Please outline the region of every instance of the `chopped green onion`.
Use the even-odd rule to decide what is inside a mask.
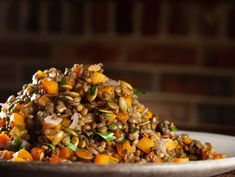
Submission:
[[[17,125],[17,127],[20,131],[24,131],[24,129],[21,125]]]
[[[66,85],[67,83],[66,79],[67,78],[63,77],[60,82],[61,85]]]
[[[134,133],[139,131],[139,128],[135,127],[133,130]]]
[[[105,117],[109,117],[108,118],[112,117],[112,114],[110,113],[104,113]]]
[[[137,88],[133,88],[133,91],[135,95],[139,96],[140,95],[144,95],[145,93],[146,92],[142,90]]]
[[[79,150],[80,149],[73,144],[69,142],[65,142],[67,143],[65,145],[73,151]]]
[[[93,96],[96,92],[97,88],[97,86],[92,86],[90,89],[91,96],[92,94]]]
[[[168,156],[170,157],[167,157],[167,162],[172,162],[173,158],[172,160],[172,157]]]
[[[56,146],[55,146],[52,144],[46,143],[46,145],[50,147],[52,151],[55,151],[56,150]]]
[[[117,124],[113,123],[112,123],[108,126],[113,130],[118,130],[118,128]]]
[[[19,113],[21,111],[19,110],[16,109],[12,110],[12,113]]]
[[[107,141],[112,141],[117,137],[115,137],[113,132],[106,132],[102,133],[95,133],[100,136]]]
[[[174,125],[171,129],[171,131],[176,132],[177,130],[176,126]]]

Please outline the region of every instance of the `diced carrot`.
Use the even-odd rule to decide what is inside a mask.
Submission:
[[[62,162],[65,160],[63,159],[55,156],[51,156],[53,157],[49,158],[49,162],[53,163],[57,163]]]
[[[13,151],[3,150],[4,151],[0,151],[0,159],[7,160],[11,159],[14,153]]]
[[[129,118],[128,114],[125,113],[121,111],[120,110],[117,116],[120,121],[127,121]]]
[[[76,154],[78,158],[80,158],[84,160],[91,160],[93,158],[92,154],[88,151],[84,149],[80,149],[76,151],[75,150],[75,154]]]
[[[44,95],[40,97],[37,101],[39,104],[40,105],[45,106],[49,103],[50,99],[49,100],[48,96]]]
[[[115,130],[114,134],[116,138],[119,138],[120,136],[120,130]]]
[[[73,154],[73,151],[69,148],[68,147],[64,147],[60,149],[59,157],[65,159],[69,160],[69,158],[70,160]]]
[[[106,154],[98,154],[100,155],[96,155],[94,163],[95,162],[97,164],[110,164],[111,163],[110,158],[110,156]]]
[[[116,148],[117,148],[117,152],[121,158],[122,156],[123,158],[123,150],[122,143],[117,143]]]
[[[214,157],[214,159],[221,159],[225,157],[225,154],[215,154]]]
[[[157,163],[163,163],[163,160],[159,157],[156,158],[158,159],[154,162]]]
[[[26,162],[26,160],[22,158],[18,157],[13,157],[11,161],[16,162]]]
[[[152,112],[150,111],[148,111],[145,116],[146,118],[151,119],[153,116]]]
[[[189,137],[185,137],[184,139],[183,137],[183,142],[187,145],[189,145],[192,141],[193,140]]]
[[[206,160],[207,158],[207,152],[208,150],[205,146],[202,150],[202,160]]]
[[[25,126],[25,123],[24,118],[21,114],[17,113],[12,113],[12,115],[10,117],[10,121],[12,126],[16,126],[19,125],[23,127]]]
[[[182,163],[190,161],[189,160],[189,158],[177,158],[173,161],[177,163]]]
[[[19,104],[15,104],[13,108],[12,107],[12,112],[16,111],[21,112],[23,107],[23,106]]]
[[[177,148],[178,144],[177,141],[174,141],[170,140],[165,142],[164,141],[164,146],[165,146],[167,150],[171,151],[176,148]]]
[[[0,143],[5,143],[9,141],[10,141],[10,139],[8,135],[4,132],[3,131],[0,135]]]
[[[44,157],[45,153],[44,155],[44,149],[38,147],[34,147],[31,151],[31,153],[33,160],[37,161],[41,161]]]
[[[142,113],[145,109],[144,107],[139,107],[138,110],[138,112]]]
[[[16,135],[20,137],[21,137],[27,133],[27,130],[23,129],[23,130],[20,129],[16,126],[14,126],[10,132],[9,134],[12,136]]]
[[[93,85],[105,82],[107,79],[107,78],[104,74],[97,72],[91,73],[91,76],[90,76],[92,80],[92,83]]]
[[[61,126],[68,127],[69,127],[71,123],[71,120],[67,118],[63,118],[63,120],[61,124],[63,125]]]
[[[97,92],[102,93],[106,93],[104,92],[108,93],[109,97],[109,98],[113,98],[114,96],[114,88],[111,86],[106,86],[99,88],[99,91]]]
[[[39,70],[34,74],[33,78],[36,79],[41,79],[45,77],[45,73],[44,75],[43,71]]]
[[[0,118],[0,127],[1,127],[5,125],[5,120]]]
[[[131,107],[132,105],[132,98],[129,96],[125,96],[126,104],[127,102],[128,107]]]
[[[155,146],[154,142],[150,139],[146,137],[144,137],[138,142],[137,147],[138,148],[146,153],[149,153],[150,152],[150,148]]]
[[[53,80],[49,79],[43,79],[42,82],[42,86],[46,93],[50,94],[54,95],[52,94],[57,94],[58,92],[58,83]]]
[[[109,155],[110,162],[111,164],[115,164],[119,162],[120,160],[121,159],[116,157],[110,156]]]
[[[26,161],[33,161],[32,155],[26,150],[24,149],[22,149],[17,152],[13,154],[14,158],[16,158],[16,157],[24,159]]]
[[[123,150],[127,150],[129,152],[133,152],[133,147],[131,146],[129,141],[128,140],[126,141],[122,144],[122,148]]]

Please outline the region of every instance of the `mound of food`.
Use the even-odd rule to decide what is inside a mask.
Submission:
[[[209,143],[203,144],[198,141],[191,138],[186,134],[176,134],[176,128],[173,122],[165,120],[161,120],[148,109],[138,101],[138,90],[132,87],[129,83],[120,80],[116,81],[109,78],[103,74],[102,64],[87,65],[87,66],[76,64],[70,69],[66,68],[64,73],[56,68],[52,68],[48,70],[38,71],[33,75],[32,82],[23,86],[23,90],[19,92],[17,96],[10,96],[5,104],[1,104],[2,107],[0,115],[0,159],[5,160],[21,162],[29,161],[72,162],[80,161],[101,164],[128,163],[142,163],[185,162],[194,160],[218,159],[223,158],[224,154],[217,154],[214,149]]]

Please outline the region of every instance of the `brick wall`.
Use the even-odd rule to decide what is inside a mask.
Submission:
[[[113,78],[126,80],[136,87],[146,90],[147,94],[141,97],[142,101],[163,118],[174,120],[180,127],[205,129],[209,127],[213,130],[217,130],[218,125],[225,130],[235,130],[235,6],[234,2],[228,0],[222,1],[185,1],[125,0],[95,0],[85,1],[73,0],[67,1],[31,0],[1,0],[0,5],[0,98],[4,102],[7,96],[21,89],[22,84],[30,81],[32,75],[36,70],[55,66],[61,68],[77,63],[104,63],[106,74]]]

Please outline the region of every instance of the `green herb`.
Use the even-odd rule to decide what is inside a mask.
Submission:
[[[135,127],[133,130],[134,133],[139,131],[139,128]]]
[[[16,109],[12,110],[12,113],[19,113],[21,111],[19,110]]]
[[[31,83],[30,84],[29,82],[28,87],[33,87],[35,85]]]
[[[167,157],[167,162],[172,162],[172,157],[168,156],[170,157]]]
[[[112,123],[108,126],[113,130],[118,130],[118,128],[117,124],[113,123]]]
[[[18,147],[19,146],[20,146],[22,142],[22,141],[17,134],[14,134],[13,136]]]
[[[22,143],[22,141],[19,137],[18,135],[14,134],[14,136],[13,134],[14,140],[9,142],[8,145],[8,149],[12,151],[18,151],[19,150]]]
[[[106,132],[102,133],[95,133],[100,136],[107,141],[112,141],[117,137],[115,137],[113,132]]]
[[[66,129],[64,133],[67,137],[70,137],[71,136],[70,133],[66,132]]]
[[[65,142],[67,143],[65,145],[73,151],[79,150],[80,149],[73,144],[69,142]]]
[[[66,85],[67,83],[66,79],[67,78],[63,77],[60,82],[61,85]]]
[[[24,131],[24,129],[21,125],[17,125],[17,127],[20,131]]]
[[[125,137],[122,141],[122,143],[125,143],[127,140]]]
[[[56,150],[56,146],[55,146],[52,144],[46,143],[46,145],[50,147],[52,151],[55,151]]]
[[[95,94],[97,90],[97,86],[92,86],[90,89],[91,96],[92,95],[94,95]]]
[[[177,130],[176,126],[174,124],[173,127],[172,126],[171,131],[176,132]]]
[[[140,95],[144,95],[145,93],[146,92],[142,90],[137,88],[133,88],[133,91],[135,95],[139,96]]]
[[[11,103],[8,109],[8,110],[10,113],[13,108],[14,108],[15,104],[23,100],[21,99],[23,98],[19,98],[17,99],[13,102]]]
[[[112,117],[112,114],[110,113],[104,113],[104,116],[110,118]]]

